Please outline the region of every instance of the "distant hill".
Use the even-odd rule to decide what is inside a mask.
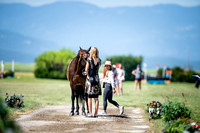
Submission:
[[[0,30],[0,38],[1,50],[0,54],[1,60],[12,62],[10,61],[14,60],[17,62],[29,63],[33,63],[33,61],[37,56],[43,52],[50,50],[57,50],[56,46],[54,43],[42,40],[36,39],[16,33],[4,30]]]
[[[166,60],[166,64],[172,64],[174,63],[178,65],[186,61],[188,48],[189,50],[190,62],[199,62],[200,60],[198,51],[200,40],[200,19],[199,14],[200,10],[200,6],[194,7],[183,7],[176,5],[158,5],[150,7],[126,7],[106,8],[102,8],[89,4],[81,2],[59,2],[37,7],[33,7],[23,4],[0,4],[0,42],[1,48],[0,59],[7,59],[9,60],[14,57],[21,62],[33,62],[35,57],[42,52],[48,50],[55,50],[63,48],[69,48],[77,52],[80,46],[85,49],[91,46],[95,46],[99,48],[101,58],[104,59],[108,56],[117,55],[126,55],[130,54],[136,56],[142,55],[147,59],[159,60],[155,57],[163,58],[163,60]],[[195,69],[200,69],[200,65],[196,65]],[[149,61],[150,65],[154,66],[154,64]],[[19,54],[19,58],[15,56]]]

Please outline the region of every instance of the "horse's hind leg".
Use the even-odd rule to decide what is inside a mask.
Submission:
[[[82,115],[86,116],[85,107],[86,95],[85,93],[82,99]],[[87,107],[87,102],[86,105]]]
[[[75,115],[74,114],[74,108],[75,110],[74,106],[74,102],[75,98],[73,91],[72,93],[71,99],[72,101],[72,105],[70,115],[71,116]]]
[[[78,96],[76,96],[76,111],[75,115],[79,115],[79,107]]]

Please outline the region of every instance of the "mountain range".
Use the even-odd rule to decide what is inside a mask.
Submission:
[[[72,49],[74,51],[78,51],[79,47],[86,49],[91,46],[95,46],[99,49],[101,58],[104,59],[109,56],[120,55],[124,55],[143,56],[149,68],[155,68],[157,64],[166,64],[170,67],[179,66],[186,68],[188,59],[189,57],[189,66],[196,70],[200,70],[199,46],[200,40],[200,19],[199,15],[200,11],[200,6],[192,7],[183,7],[176,5],[158,5],[147,7],[127,7],[101,8],[91,4],[80,2],[58,2],[49,4],[37,7],[33,7],[23,4],[0,4],[0,59],[2,60],[9,61],[13,59],[19,62],[32,63],[37,56],[46,51],[51,50],[58,50],[62,48]]]

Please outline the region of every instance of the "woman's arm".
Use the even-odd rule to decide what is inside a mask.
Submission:
[[[88,74],[89,64],[88,62],[86,63],[85,72],[83,72],[83,75],[87,75]]]
[[[133,70],[132,73],[134,75],[136,75],[135,70]]]

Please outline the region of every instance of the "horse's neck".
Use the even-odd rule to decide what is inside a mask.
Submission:
[[[75,70],[76,75],[77,74],[81,72],[82,71],[81,66],[81,57],[80,56],[76,56],[76,58],[75,65],[76,63]]]

